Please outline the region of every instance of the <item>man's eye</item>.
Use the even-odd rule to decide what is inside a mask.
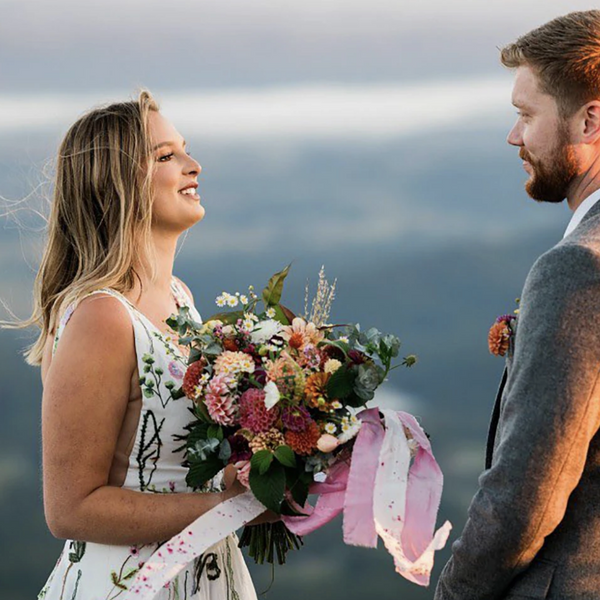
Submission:
[[[169,154],[159,157],[158,160],[160,162],[167,162],[167,160],[171,158],[174,154],[173,153],[169,153]]]

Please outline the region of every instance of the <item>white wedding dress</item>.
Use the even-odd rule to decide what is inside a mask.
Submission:
[[[183,444],[174,437],[185,434],[184,426],[191,421],[191,401],[186,398],[174,399],[171,392],[181,385],[186,367],[186,359],[176,340],[165,335],[124,296],[112,289],[101,289],[90,293],[104,293],[118,299],[126,306],[132,318],[142,399],[137,406],[129,406],[123,424],[108,483],[143,493],[175,494],[194,491],[187,487],[185,480],[187,469],[182,466],[182,451],[174,452]],[[38,596],[38,600],[115,600],[125,594],[143,564],[162,543],[126,546],[101,544],[79,540],[67,540],[52,572]],[[234,534],[230,534],[190,563],[154,597],[160,600],[256,600],[256,592]],[[200,323],[201,318],[187,294],[173,277],[172,290],[178,306],[188,306],[192,317]],[[53,353],[68,320],[77,305],[70,305],[65,311],[57,329]],[[218,491],[222,489],[221,473],[201,491]],[[64,485],[70,485],[66,473]]]

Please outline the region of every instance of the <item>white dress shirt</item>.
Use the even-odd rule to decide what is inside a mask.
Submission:
[[[600,189],[599,189],[586,198],[584,200],[577,208],[574,212],[563,236],[563,238],[570,234],[579,224],[587,213],[595,204],[600,198]]]

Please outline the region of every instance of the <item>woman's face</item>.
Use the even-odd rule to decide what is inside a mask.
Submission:
[[[186,151],[185,141],[170,121],[159,112],[151,111],[149,115],[149,129],[155,162],[154,166],[153,181],[154,189],[153,228],[178,235],[202,219],[206,210],[200,203],[200,197],[196,192],[198,176],[202,170],[200,164],[191,157]]]

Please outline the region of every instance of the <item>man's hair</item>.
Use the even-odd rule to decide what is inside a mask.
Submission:
[[[600,98],[600,10],[587,10],[589,11],[574,12],[558,17],[522,36],[512,43],[501,49],[501,63],[510,69],[528,65],[538,75],[541,91],[555,97],[560,114],[564,118],[571,116],[581,107],[592,100]]]

